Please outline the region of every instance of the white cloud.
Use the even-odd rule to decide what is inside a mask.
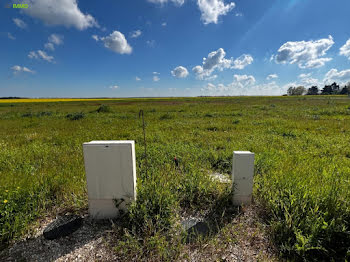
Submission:
[[[295,86],[300,86],[300,85],[308,88],[309,87],[313,86],[317,86],[321,85],[320,81],[318,79],[314,78],[311,77],[311,73],[307,73],[309,74],[301,74],[297,77],[300,79],[300,83],[299,83]]]
[[[236,13],[235,16],[238,17],[242,17],[244,15],[241,13]]]
[[[44,45],[45,49],[47,49],[51,51],[54,51],[55,49],[54,44],[52,43],[47,43]]]
[[[232,68],[235,69],[244,69],[245,67],[253,62],[253,57],[251,55],[247,54],[244,54],[242,55],[233,61],[233,64]]]
[[[153,76],[153,81],[156,82],[160,80],[160,78],[156,75]]]
[[[131,54],[132,52],[132,48],[128,43],[125,37],[122,33],[118,31],[114,31],[114,32],[109,35],[109,36],[104,37],[100,37],[99,40],[103,41],[106,48],[110,49],[115,52],[121,54]]]
[[[56,50],[55,49],[55,45],[59,45],[63,44],[63,41],[64,37],[60,35],[55,34],[51,34],[48,38],[48,43],[47,43],[44,45],[45,49],[52,51]]]
[[[198,79],[203,80],[210,76],[213,71],[217,69],[221,71],[225,68],[229,68],[231,65],[232,61],[228,59],[224,59],[226,54],[223,48],[220,48],[216,51],[210,52],[207,57],[208,58],[203,58],[202,66],[198,65],[192,68],[192,70],[196,75]]]
[[[27,27],[27,24],[25,22],[18,18],[14,18],[13,21],[14,22],[17,27],[18,25],[18,27],[23,29]]]
[[[267,80],[269,81],[270,80],[278,78],[278,75],[276,74],[271,74],[267,76],[266,79]]]
[[[188,75],[189,74],[187,69],[186,68],[182,66],[180,66],[176,67],[173,71],[172,69],[171,73],[174,77],[181,78],[186,78]]]
[[[147,40],[146,43],[149,47],[154,47],[155,45],[155,40]]]
[[[137,38],[142,34],[141,30],[136,30],[134,31],[130,34],[131,39],[132,38]]]
[[[246,75],[236,75],[235,73],[234,77],[235,81],[236,82],[244,86],[251,85],[253,85],[256,81],[254,77],[255,76],[249,75],[250,76]]]
[[[281,95],[285,93],[288,87],[284,86],[279,86],[274,80],[268,83],[262,84],[256,84],[255,76],[251,75],[239,75],[235,74],[233,78],[234,78],[232,82],[228,84],[223,84],[221,83],[217,84],[209,83],[201,89],[202,93],[206,95],[213,95],[217,96],[224,95],[236,96],[247,95]]]
[[[118,89],[120,87],[117,85],[113,85],[108,88],[112,89]]]
[[[348,39],[346,43],[340,48],[340,53],[338,54],[343,55],[346,57],[350,60],[350,39]]]
[[[218,76],[219,75],[212,75],[207,77],[203,80],[207,81],[211,81],[215,80]]]
[[[305,74],[303,73],[299,75],[298,78],[303,79],[307,78],[311,76],[311,73]]]
[[[213,52],[209,53],[207,58],[203,58],[202,66],[198,65],[192,68],[192,70],[196,75],[198,79],[202,80],[206,80],[210,79],[211,74],[216,70],[221,71],[225,69],[242,69],[253,62],[253,58],[249,55],[245,54],[234,60],[233,58],[227,59],[225,58],[226,54],[223,48],[219,48],[218,50]]]
[[[255,85],[247,85],[245,86],[238,82],[235,81],[227,85],[221,84],[215,85],[210,83],[200,90],[206,95],[213,95],[217,96],[222,95],[238,96],[247,95],[280,95],[286,92],[286,87],[281,87],[273,81],[269,83],[265,84]]]
[[[148,2],[156,4],[163,5],[171,1],[173,3],[177,6],[182,6],[184,4],[185,0],[148,0]]]
[[[80,30],[86,29],[90,27],[99,27],[96,21],[90,14],[86,14],[82,13],[77,4],[77,0],[29,0],[25,3],[28,3],[28,8],[22,10],[22,12],[34,18],[42,20],[45,24],[50,25],[62,25],[68,27],[74,27]]]
[[[51,34],[48,39],[49,42],[55,45],[59,45],[63,44],[63,39],[65,38],[61,35],[53,34]]]
[[[39,50],[38,49],[37,53],[42,59],[47,61],[49,62],[53,62],[54,57],[52,56],[47,55],[45,51]]]
[[[41,50],[37,50],[35,53],[35,51],[31,51],[28,55],[29,58],[34,59],[42,59],[48,62],[53,63],[54,61],[54,57],[52,56],[47,55],[47,53],[46,52]]]
[[[154,75],[160,75],[160,73],[158,72],[153,72]]]
[[[28,55],[29,58],[34,59],[32,58],[38,59],[38,56],[35,51],[31,51]]]
[[[137,81],[141,81],[141,78],[140,78],[136,76],[135,80]]]
[[[326,62],[331,61],[333,58],[319,58],[325,55],[328,50],[332,47],[334,43],[333,39],[331,35],[327,38],[321,39],[314,41],[307,41],[287,42],[280,47],[275,57],[276,63],[283,63],[298,64],[299,68],[318,68],[324,66]]]
[[[99,41],[99,37],[96,35],[92,35],[92,37],[95,41]]]
[[[33,71],[26,67],[22,67],[18,65],[16,65],[10,68],[12,69],[14,74],[17,74],[23,72],[33,73],[34,75],[35,71]]]
[[[197,0],[197,2],[199,9],[201,13],[201,20],[202,20],[204,24],[214,23],[217,24],[219,16],[224,15],[225,15],[235,7],[235,3],[233,2],[226,4],[225,4],[223,0]]]
[[[336,82],[339,84],[344,84],[350,81],[350,69],[339,71],[338,70],[333,68],[327,72],[324,79],[324,83],[326,84],[330,84],[334,82]]]
[[[8,32],[7,35],[9,39],[14,40],[16,39],[12,34]]]
[[[164,27],[168,26],[167,25],[166,21],[165,23],[164,21],[161,25]]]

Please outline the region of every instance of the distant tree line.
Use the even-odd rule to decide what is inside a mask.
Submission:
[[[287,91],[287,95],[289,96],[298,95],[350,95],[350,82],[343,87],[341,89],[340,86],[335,82],[330,85],[326,85],[320,90],[317,86],[313,86],[307,89],[303,86],[293,87],[289,87]]]
[[[22,97],[0,97],[0,99],[25,99]]]

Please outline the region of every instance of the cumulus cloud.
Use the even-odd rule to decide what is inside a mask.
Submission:
[[[243,54],[238,58],[233,61],[233,65],[232,68],[235,69],[244,69],[245,67],[253,62],[253,57],[249,55],[245,54]]]
[[[132,32],[131,31],[130,37],[133,38],[137,38],[142,34],[141,30],[136,30]]]
[[[298,64],[299,68],[318,68],[324,66],[326,62],[331,61],[333,58],[322,58],[322,56],[325,56],[327,51],[332,47],[334,43],[333,38],[330,34],[328,38],[321,39],[314,41],[307,41],[287,42],[280,47],[277,53],[274,57],[277,63],[281,63]]]
[[[350,39],[348,39],[346,43],[340,48],[340,53],[338,54],[343,55],[346,57],[350,60]]]
[[[175,4],[177,6],[182,6],[184,4],[185,0],[148,0],[148,2],[156,4],[163,5],[169,2],[171,2]]]
[[[136,76],[135,80],[137,81],[141,81],[141,78],[140,78]]]
[[[42,21],[47,25],[62,25],[68,27],[74,27],[79,30],[83,30],[92,27],[98,27],[98,24],[94,18],[89,14],[84,14],[79,8],[76,0],[29,0],[25,3],[28,3],[28,8],[22,10],[23,13],[38,19]]]
[[[309,74],[300,74],[298,77],[300,81],[301,82],[295,85],[296,86],[302,86],[307,87],[316,86],[320,86],[321,84],[319,80],[315,78],[311,77],[311,73],[307,73]]]
[[[232,61],[228,59],[225,58],[226,54],[223,48],[220,48],[216,51],[210,52],[207,57],[208,58],[203,58],[202,66],[198,65],[192,68],[192,70],[196,75],[198,79],[203,80],[210,76],[214,70],[218,69],[220,71],[231,66]]]
[[[350,69],[339,71],[338,70],[333,68],[327,72],[324,79],[324,83],[326,84],[330,84],[334,82],[336,82],[339,84],[344,84],[350,81]]]
[[[278,78],[278,75],[276,74],[271,74],[267,76],[266,79],[267,80],[269,81],[270,80]]]
[[[14,74],[18,74],[22,72],[25,72],[34,74],[36,72],[34,71],[33,71],[28,68],[23,66],[24,67],[18,66],[20,65],[16,65],[12,67],[11,66],[11,71],[12,69]]]
[[[99,37],[96,35],[92,35],[92,37],[95,41],[99,41]]]
[[[47,49],[51,51],[54,51],[55,49],[54,44],[52,43],[47,43],[44,45],[45,49]]]
[[[101,40],[104,44],[105,47],[117,53],[122,54],[131,54],[132,52],[132,48],[128,43],[125,37],[122,33],[118,31],[114,31],[114,32],[109,35],[110,36],[102,37],[97,37],[96,35],[96,39],[93,35],[93,37],[96,41]]]
[[[237,75],[235,74],[234,76],[235,82],[241,84],[243,86],[252,85],[254,84],[256,80],[255,80],[254,76],[250,75]]]
[[[117,85],[113,85],[108,87],[111,89],[118,89],[120,87]]]
[[[225,4],[223,0],[197,0],[197,2],[199,9],[201,13],[201,19],[204,24],[208,24],[213,23],[217,24],[219,16],[225,15],[229,12],[235,7],[235,3],[231,2],[227,4]]]
[[[164,21],[161,25],[164,27],[168,26],[167,25],[166,21],[165,23]]]
[[[153,81],[156,82],[157,82],[161,79],[156,75],[153,76]]]
[[[245,86],[235,81],[227,85],[221,84],[216,85],[209,83],[203,88],[201,90],[204,94],[217,96],[222,95],[238,96],[255,95],[280,95],[286,92],[286,87],[281,87],[273,81],[269,83],[265,84],[255,85],[247,85]]]
[[[176,67],[173,71],[172,69],[171,73],[174,77],[181,78],[186,78],[188,75],[189,74],[187,69],[186,68],[182,66],[180,66]]]
[[[303,73],[299,75],[298,78],[302,79],[307,78],[311,76],[311,73],[305,74]]]
[[[29,58],[34,59],[41,59],[46,61],[52,63],[54,62],[54,58],[53,56],[49,56],[46,52],[41,50],[36,50],[38,51],[31,51],[28,55]]]
[[[46,50],[47,49],[51,51],[53,51],[55,50],[55,46],[63,44],[63,41],[64,37],[60,35],[55,34],[51,34],[48,38],[48,44],[47,42],[44,46]]]
[[[198,65],[192,68],[192,70],[196,75],[197,79],[206,80],[210,79],[211,74],[216,70],[221,71],[225,69],[243,69],[248,65],[252,63],[253,59],[250,55],[245,54],[236,59],[231,58],[227,59],[225,58],[226,54],[223,48],[219,48],[219,49],[208,54],[208,57],[203,59],[202,65]]]
[[[53,34],[51,34],[48,39],[49,42],[54,44],[55,45],[59,45],[63,44],[63,39],[65,38],[61,35]]]
[[[8,32],[7,35],[9,39],[14,40],[16,39],[12,34]]]
[[[16,26],[20,28],[25,29],[27,26],[27,24],[22,20],[18,18],[14,18],[13,21]]]

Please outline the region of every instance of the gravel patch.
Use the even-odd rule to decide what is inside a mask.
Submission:
[[[70,235],[65,237],[53,240],[47,240],[44,238],[42,233],[46,226],[55,219],[47,219],[40,224],[40,226],[32,236],[14,244],[0,254],[0,260],[5,262],[10,261],[36,261],[40,262],[57,261],[116,261],[116,257],[111,247],[112,240],[109,233],[113,231],[113,224],[109,221],[96,221],[92,220],[85,215],[82,226]]]

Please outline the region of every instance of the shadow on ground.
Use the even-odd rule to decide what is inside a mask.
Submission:
[[[239,213],[239,207],[233,206],[231,199],[232,195],[228,193],[217,199],[208,212],[203,218],[195,218],[185,219],[182,223],[183,227],[187,233],[186,243],[192,243],[197,241],[200,239],[215,237],[225,225],[231,222]]]

